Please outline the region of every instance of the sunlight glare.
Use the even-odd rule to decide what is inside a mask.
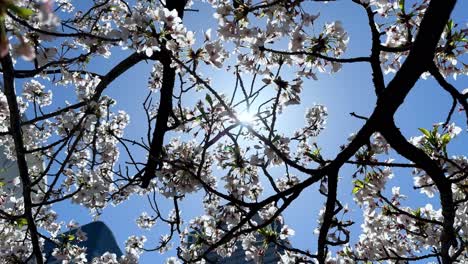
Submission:
[[[240,122],[244,124],[252,124],[255,120],[255,115],[247,111],[243,111],[245,112],[241,112],[237,117]]]

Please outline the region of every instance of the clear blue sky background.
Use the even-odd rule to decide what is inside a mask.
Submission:
[[[290,107],[278,121],[279,127],[286,132],[291,128],[300,128],[304,123],[303,114],[304,109],[316,103],[327,105],[329,112],[327,127],[318,140],[326,158],[333,158],[339,150],[339,146],[345,143],[348,136],[359,129],[363,124],[362,120],[351,117],[348,113],[355,112],[362,115],[369,115],[375,104],[375,98],[371,82],[370,67],[366,64],[344,65],[342,70],[335,75],[319,74],[319,81],[309,81],[305,83],[301,99],[303,103],[301,107]],[[430,128],[434,123],[444,121],[451,104],[451,99],[432,79],[419,81],[396,116],[397,123],[406,137],[419,135],[418,127]],[[141,134],[141,127],[145,127],[145,118],[141,104],[147,93],[147,82],[152,64],[141,63],[123,75],[108,88],[105,93],[116,99],[118,103],[116,108],[123,109],[131,115],[131,121],[126,136],[138,138]],[[321,13],[320,23],[341,20],[350,37],[349,45],[346,57],[365,56],[370,53],[370,35],[366,17],[363,9],[350,1],[339,0],[328,4],[320,3],[307,4],[311,13]],[[316,218],[323,203],[323,197],[317,193],[317,187],[311,187],[298,198],[284,214],[286,223],[297,231],[291,241],[294,246],[315,251],[317,238],[312,232],[317,226]],[[151,242],[156,242],[160,234],[164,234],[168,228],[160,223],[151,231],[142,231],[135,225],[135,218],[143,211],[151,212],[145,197],[134,197],[123,204],[105,209],[100,219],[110,226],[123,249],[126,238],[132,234],[145,234],[148,238],[147,247],[152,247]],[[352,188],[351,177],[354,167],[348,166],[341,170],[340,197],[343,202],[349,204],[353,210],[351,214],[359,221],[353,226],[353,240],[357,239],[360,229],[359,219],[362,212],[353,204],[351,192]],[[200,32],[209,28],[216,28],[216,22],[207,4],[197,4],[193,8],[199,8],[200,12],[187,12],[184,21],[189,29]],[[395,171],[395,177],[387,184],[387,191],[393,186],[402,186],[402,193],[410,196],[409,205],[420,206],[428,202],[424,196],[412,190],[412,176],[410,171]],[[60,219],[67,221],[72,218],[83,224],[93,221],[86,210],[65,201],[54,208],[60,215]],[[449,153],[467,155],[468,140],[463,116],[459,113],[455,113],[453,120],[463,128],[463,132],[450,146]],[[183,217],[188,220],[201,212],[201,194],[189,195],[181,207]],[[233,88],[225,83],[233,83],[233,77],[222,71],[214,71],[210,77],[214,79],[214,86],[227,93]],[[116,51],[110,60],[102,60],[92,66],[97,72],[104,73],[129,53]],[[455,21],[461,24],[468,23],[467,11],[468,2],[460,0],[453,15]],[[168,256],[175,255],[174,250],[163,256],[158,253],[147,253],[142,256],[141,263],[162,263]],[[448,78],[460,91],[468,87],[468,77],[460,76],[457,81]],[[160,204],[163,209],[170,209],[173,204],[160,198]],[[430,202],[438,207],[438,198],[431,198]],[[144,160],[143,153],[136,153],[140,160]],[[54,90],[57,101],[62,97]],[[388,74],[387,81],[394,76]],[[293,79],[293,75],[285,78]]]

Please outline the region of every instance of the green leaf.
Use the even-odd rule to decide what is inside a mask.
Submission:
[[[210,105],[211,107],[213,104],[213,102],[211,96],[208,94],[207,93],[205,98],[206,100]]]
[[[312,153],[312,155],[317,156],[321,155],[320,154],[321,148],[319,148],[315,149]]]
[[[321,149],[320,148],[316,148],[315,150],[310,153],[307,153],[306,151],[305,155],[312,159],[314,161],[318,163],[322,162],[323,160],[323,159],[320,153]]]
[[[352,191],[352,194],[356,194],[358,191],[359,193],[359,191],[361,188],[357,186],[355,186]]]
[[[398,1],[399,7],[402,11],[404,14],[405,12],[405,0],[400,0]]]
[[[264,237],[264,243],[268,244],[271,242],[275,241],[277,238],[277,233],[269,227],[265,227],[267,228],[262,228],[258,230],[258,233]]]
[[[21,228],[26,225],[28,224],[28,220],[25,218],[18,218],[20,219],[16,220],[16,225],[20,228]]]
[[[281,138],[281,136],[277,135],[276,134],[272,140],[272,142],[276,142],[280,140]]]
[[[234,151],[234,148],[231,146],[225,146],[224,150],[227,151],[231,151],[229,152]]]
[[[342,251],[344,256],[352,256],[352,251],[347,247],[345,247],[343,251]]]
[[[370,183],[371,179],[372,176],[376,174],[370,174],[364,178],[364,182],[366,183]]]
[[[5,182],[1,181],[0,182],[0,187],[1,187],[5,186]]]
[[[450,19],[447,24],[447,27],[450,32],[454,27],[454,21],[451,19]]]
[[[355,194],[361,190],[364,186],[365,185],[363,181],[359,180],[354,180],[353,182],[355,186],[352,191],[353,194]]]
[[[197,107],[198,109],[201,113],[201,115],[203,119],[208,120],[207,115],[205,111],[203,106],[198,105]]]
[[[431,135],[429,131],[427,129],[423,128],[417,128],[427,137],[425,138],[429,138]]]
[[[413,211],[413,215],[417,216],[415,217],[420,217],[421,215],[421,210],[419,207],[418,209]]]
[[[309,153],[307,152],[304,154],[313,160],[315,160],[317,158],[313,153]]]
[[[442,146],[443,146],[447,145],[450,142],[451,138],[451,137],[449,133],[447,133],[441,136],[441,140]]]
[[[17,6],[13,4],[9,4],[8,7],[12,12],[24,19],[26,19],[30,17],[30,16],[34,14],[34,11],[30,9],[22,7]]]

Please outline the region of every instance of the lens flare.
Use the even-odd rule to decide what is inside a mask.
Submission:
[[[255,115],[247,111],[243,111],[245,112],[241,112],[237,117],[240,122],[244,124],[252,124],[255,120]]]

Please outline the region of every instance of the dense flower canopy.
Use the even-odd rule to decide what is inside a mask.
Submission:
[[[371,43],[370,55],[347,58],[347,47],[352,40],[342,21],[329,21],[309,8],[310,0],[103,0],[83,1],[61,0],[0,0],[0,57],[3,82],[0,94],[0,141],[2,154],[17,166],[18,176],[5,180],[0,174],[0,263],[45,263],[44,240],[58,245],[51,255],[65,263],[138,263],[141,254],[160,254],[175,246],[177,257],[168,255],[166,263],[206,263],[210,252],[229,257],[238,247],[245,251],[246,259],[261,263],[266,244],[277,247],[281,263],[332,263],[432,261],[468,263],[468,158],[462,153],[450,153],[448,147],[455,137],[465,137],[468,120],[468,90],[451,83],[449,79],[468,74],[468,26],[450,18],[457,0],[352,0],[366,18],[372,39],[358,40]],[[363,122],[362,127],[348,138],[335,157],[323,154],[325,146],[316,138],[327,128],[328,110],[326,105],[306,101],[302,96],[304,83],[332,77],[346,64],[370,64],[376,103],[370,116],[351,115]],[[133,196],[147,196],[152,211],[133,216],[139,228],[164,230],[158,245],[147,245],[147,237],[134,234],[125,243],[125,254],[120,258],[111,253],[87,260],[85,249],[75,243],[88,239],[83,231],[72,237],[64,237],[59,234],[77,226],[76,222],[63,223],[53,205],[67,201],[85,207],[97,218],[107,206],[119,206]],[[448,113],[431,128],[419,128],[421,134],[405,139],[393,117],[417,81],[435,79],[453,102]],[[131,118],[106,91],[122,75],[141,62],[151,63],[152,67],[147,84],[147,98],[141,104],[145,113],[146,127],[137,127],[138,137],[128,137],[125,132],[132,129]],[[317,244],[312,248],[297,248],[288,241],[295,232],[293,226],[284,225],[280,231],[270,229],[274,221],[284,223],[283,212],[313,185],[324,198],[323,208],[311,224],[315,228]],[[424,206],[413,206],[399,186],[388,186],[387,182],[403,169],[413,172],[414,187],[428,198]],[[201,29],[184,22],[184,14],[196,11],[197,4],[211,5],[211,14],[195,14],[201,17],[208,16],[216,21],[216,27]],[[286,131],[278,121],[286,109],[298,105],[305,106],[303,125]],[[196,193],[202,193],[203,214],[191,219],[184,217],[178,204]],[[353,177],[352,198],[338,200],[341,177]],[[232,88],[218,87],[211,76],[220,70],[234,80]],[[95,72],[91,64],[103,60],[113,65],[108,72]],[[361,208],[362,217],[355,220],[347,206],[352,203]],[[347,164],[355,167],[354,175],[343,175],[341,168]],[[158,205],[167,199],[174,208],[168,212],[162,211]],[[453,114],[463,114],[467,123],[453,124]],[[195,234],[196,242],[186,239]]]

